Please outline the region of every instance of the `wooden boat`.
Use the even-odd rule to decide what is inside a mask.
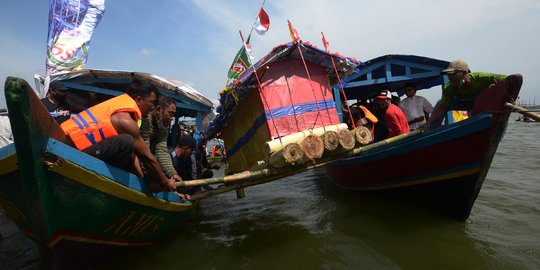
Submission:
[[[511,75],[502,83],[486,90],[479,96],[471,110],[472,114],[468,119],[436,128],[432,128],[428,131],[414,136],[410,136],[398,141],[330,164],[325,170],[330,180],[342,188],[361,191],[382,191],[386,194],[394,195],[427,205],[461,220],[467,219],[488,172],[492,159],[503,136],[511,110],[504,106],[506,102],[512,102],[517,98],[522,82],[521,75]],[[423,57],[404,55],[388,55],[368,61],[361,71],[344,78],[345,92],[349,98],[354,98],[372,95],[383,89],[389,89],[397,92],[402,91],[405,82],[414,82],[419,90],[445,84],[448,78],[440,71],[448,66],[447,62]]]
[[[536,122],[535,120],[530,117],[526,116],[522,116],[518,117],[515,121],[524,122]]]
[[[207,162],[214,163],[220,163],[225,161],[227,159],[223,156],[208,156],[205,158],[209,161]]]
[[[150,193],[145,180],[85,154],[65,144],[65,135],[49,114],[29,85],[22,79],[10,77],[6,80],[5,92],[15,143],[0,150],[0,204],[26,235],[37,242],[47,267],[72,269],[82,265],[91,265],[117,252],[151,245],[178,229],[184,218],[194,206],[191,202],[181,201],[178,195],[172,192]],[[203,119],[202,115],[211,112],[212,102],[192,91],[185,91],[183,87],[151,74],[119,71],[84,70],[57,76],[52,80],[61,80],[71,89],[69,97],[73,99],[93,96],[96,101],[122,93],[134,75],[155,84],[162,94],[170,96],[176,101],[178,109],[177,115],[199,116],[199,125]]]
[[[276,139],[280,144],[283,137],[307,130],[334,126],[340,123],[336,109],[336,104],[332,99],[332,93],[329,88],[330,81],[336,79],[328,76],[328,70],[332,68],[332,61],[339,64],[339,73],[351,73],[358,63],[352,59],[322,51],[308,43],[296,42],[276,46],[272,51],[239,77],[233,84],[221,91],[220,96],[221,106],[217,109],[218,115],[206,132],[210,138],[218,133],[222,134],[224,142],[228,165],[227,174],[237,173],[248,170],[267,158],[268,151],[265,150],[265,143]]]
[[[360,191],[374,191],[409,199],[413,198],[461,220],[467,219],[488,171],[498,145],[503,136],[511,110],[504,104],[517,98],[522,82],[521,75],[510,75],[505,82],[484,91],[472,108],[450,108],[454,110],[470,110],[472,114],[466,120],[452,123],[450,116],[445,125],[425,132],[416,131],[370,144],[358,143],[352,148],[329,151],[325,150],[322,156],[291,161],[284,157],[287,146],[292,145],[283,142],[290,132],[278,133],[295,125],[294,121],[280,122],[281,118],[288,116],[302,117],[293,111],[322,111],[312,123],[312,127],[302,131],[301,140],[318,128],[333,124],[335,111],[340,122],[344,123],[348,116],[342,112],[341,100],[370,99],[382,90],[389,90],[403,96],[405,82],[414,82],[418,91],[447,83],[448,79],[441,71],[448,67],[449,62],[425,57],[409,55],[387,55],[362,63],[356,62],[349,58],[324,52],[300,41],[276,47],[245,73],[235,83],[221,92],[219,114],[208,130],[209,135],[221,133],[225,143],[230,175],[220,179],[212,179],[201,183],[227,183],[231,185],[223,191],[259,184],[313,168],[323,167],[330,180],[345,189]],[[332,85],[333,100],[326,100],[327,96],[316,96],[317,104],[321,104],[322,110],[316,109],[309,102],[294,100],[303,98],[286,93],[297,91],[299,84],[293,78],[300,78],[324,93],[328,91],[324,84]],[[275,152],[268,151],[269,143],[278,141],[283,146]],[[264,96],[275,93],[270,99],[283,100],[281,104],[273,107]],[[296,147],[289,153],[301,152],[305,147]],[[333,69],[330,60],[342,65]],[[309,73],[317,73],[317,80],[312,79]],[[301,67],[299,58],[308,63]],[[282,110],[287,112],[277,116]],[[276,155],[279,162],[274,163]]]

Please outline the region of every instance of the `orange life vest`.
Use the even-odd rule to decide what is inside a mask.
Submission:
[[[361,105],[358,107],[364,112],[365,118],[372,124],[371,131],[373,135],[374,133],[374,127],[375,125],[378,121],[377,117],[373,114],[365,107]],[[364,118],[363,118],[356,122],[356,126],[364,125],[366,124],[361,122]]]
[[[104,139],[119,135],[118,134],[111,122],[111,117],[114,113],[123,112],[130,112],[135,121],[138,121],[142,119],[142,115],[135,101],[128,94],[123,94],[98,104],[78,114],[72,115],[72,118],[61,124],[61,127],[65,133],[67,135],[71,138],[77,149],[82,150]]]

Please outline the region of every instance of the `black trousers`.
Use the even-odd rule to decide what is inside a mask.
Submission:
[[[132,136],[128,134],[121,134],[114,137],[108,138],[97,143],[83,150],[84,152],[105,162],[116,167],[120,168],[129,172],[134,172],[134,144],[134,140]]]

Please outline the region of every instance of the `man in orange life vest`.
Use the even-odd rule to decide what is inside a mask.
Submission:
[[[107,163],[143,177],[143,173],[139,164],[139,159],[148,172],[150,177],[160,185],[163,190],[175,191],[175,180],[165,176],[157,160],[152,154],[141,136],[138,124],[153,108],[159,94],[158,89],[148,82],[134,78],[126,94],[115,97],[96,105],[78,114],[73,115],[71,119],[63,123],[61,127],[70,138],[76,148]]]

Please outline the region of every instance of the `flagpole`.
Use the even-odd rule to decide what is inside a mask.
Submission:
[[[338,80],[340,87],[342,93],[345,100],[345,104],[349,113],[349,115],[353,129],[356,128],[356,124],[353,119],[351,111],[347,101],[349,101],[348,100],[344,91],[344,89],[340,78],[338,74],[337,70],[333,57],[330,57],[336,75],[336,79]],[[323,39],[323,45],[327,53],[330,53],[327,47],[327,42],[323,32],[321,32]]]
[[[253,68],[253,72],[256,78],[257,82],[257,88],[259,92],[259,93],[262,97],[266,107],[269,109],[270,117],[275,130],[281,144],[283,148],[283,145],[282,140],[274,120],[274,117],[272,111],[269,106],[265,96],[263,92],[262,92],[260,79],[257,73],[257,70],[254,64],[252,64],[250,60],[250,64]],[[239,32],[245,49],[249,59],[252,59],[249,51],[246,46],[242,32],[241,33],[241,29]]]
[[[259,13],[257,13],[257,15],[248,35],[248,40],[251,35],[259,17]],[[242,40],[243,43],[247,53],[250,59],[250,63],[251,61],[251,55],[247,51],[247,47],[245,45],[244,38],[241,32],[241,30],[239,30]],[[231,82],[230,77],[227,81],[226,86],[230,84]],[[266,1],[267,0],[263,0],[263,2],[261,6],[261,8],[263,8]],[[259,10],[260,12],[260,9]]]

